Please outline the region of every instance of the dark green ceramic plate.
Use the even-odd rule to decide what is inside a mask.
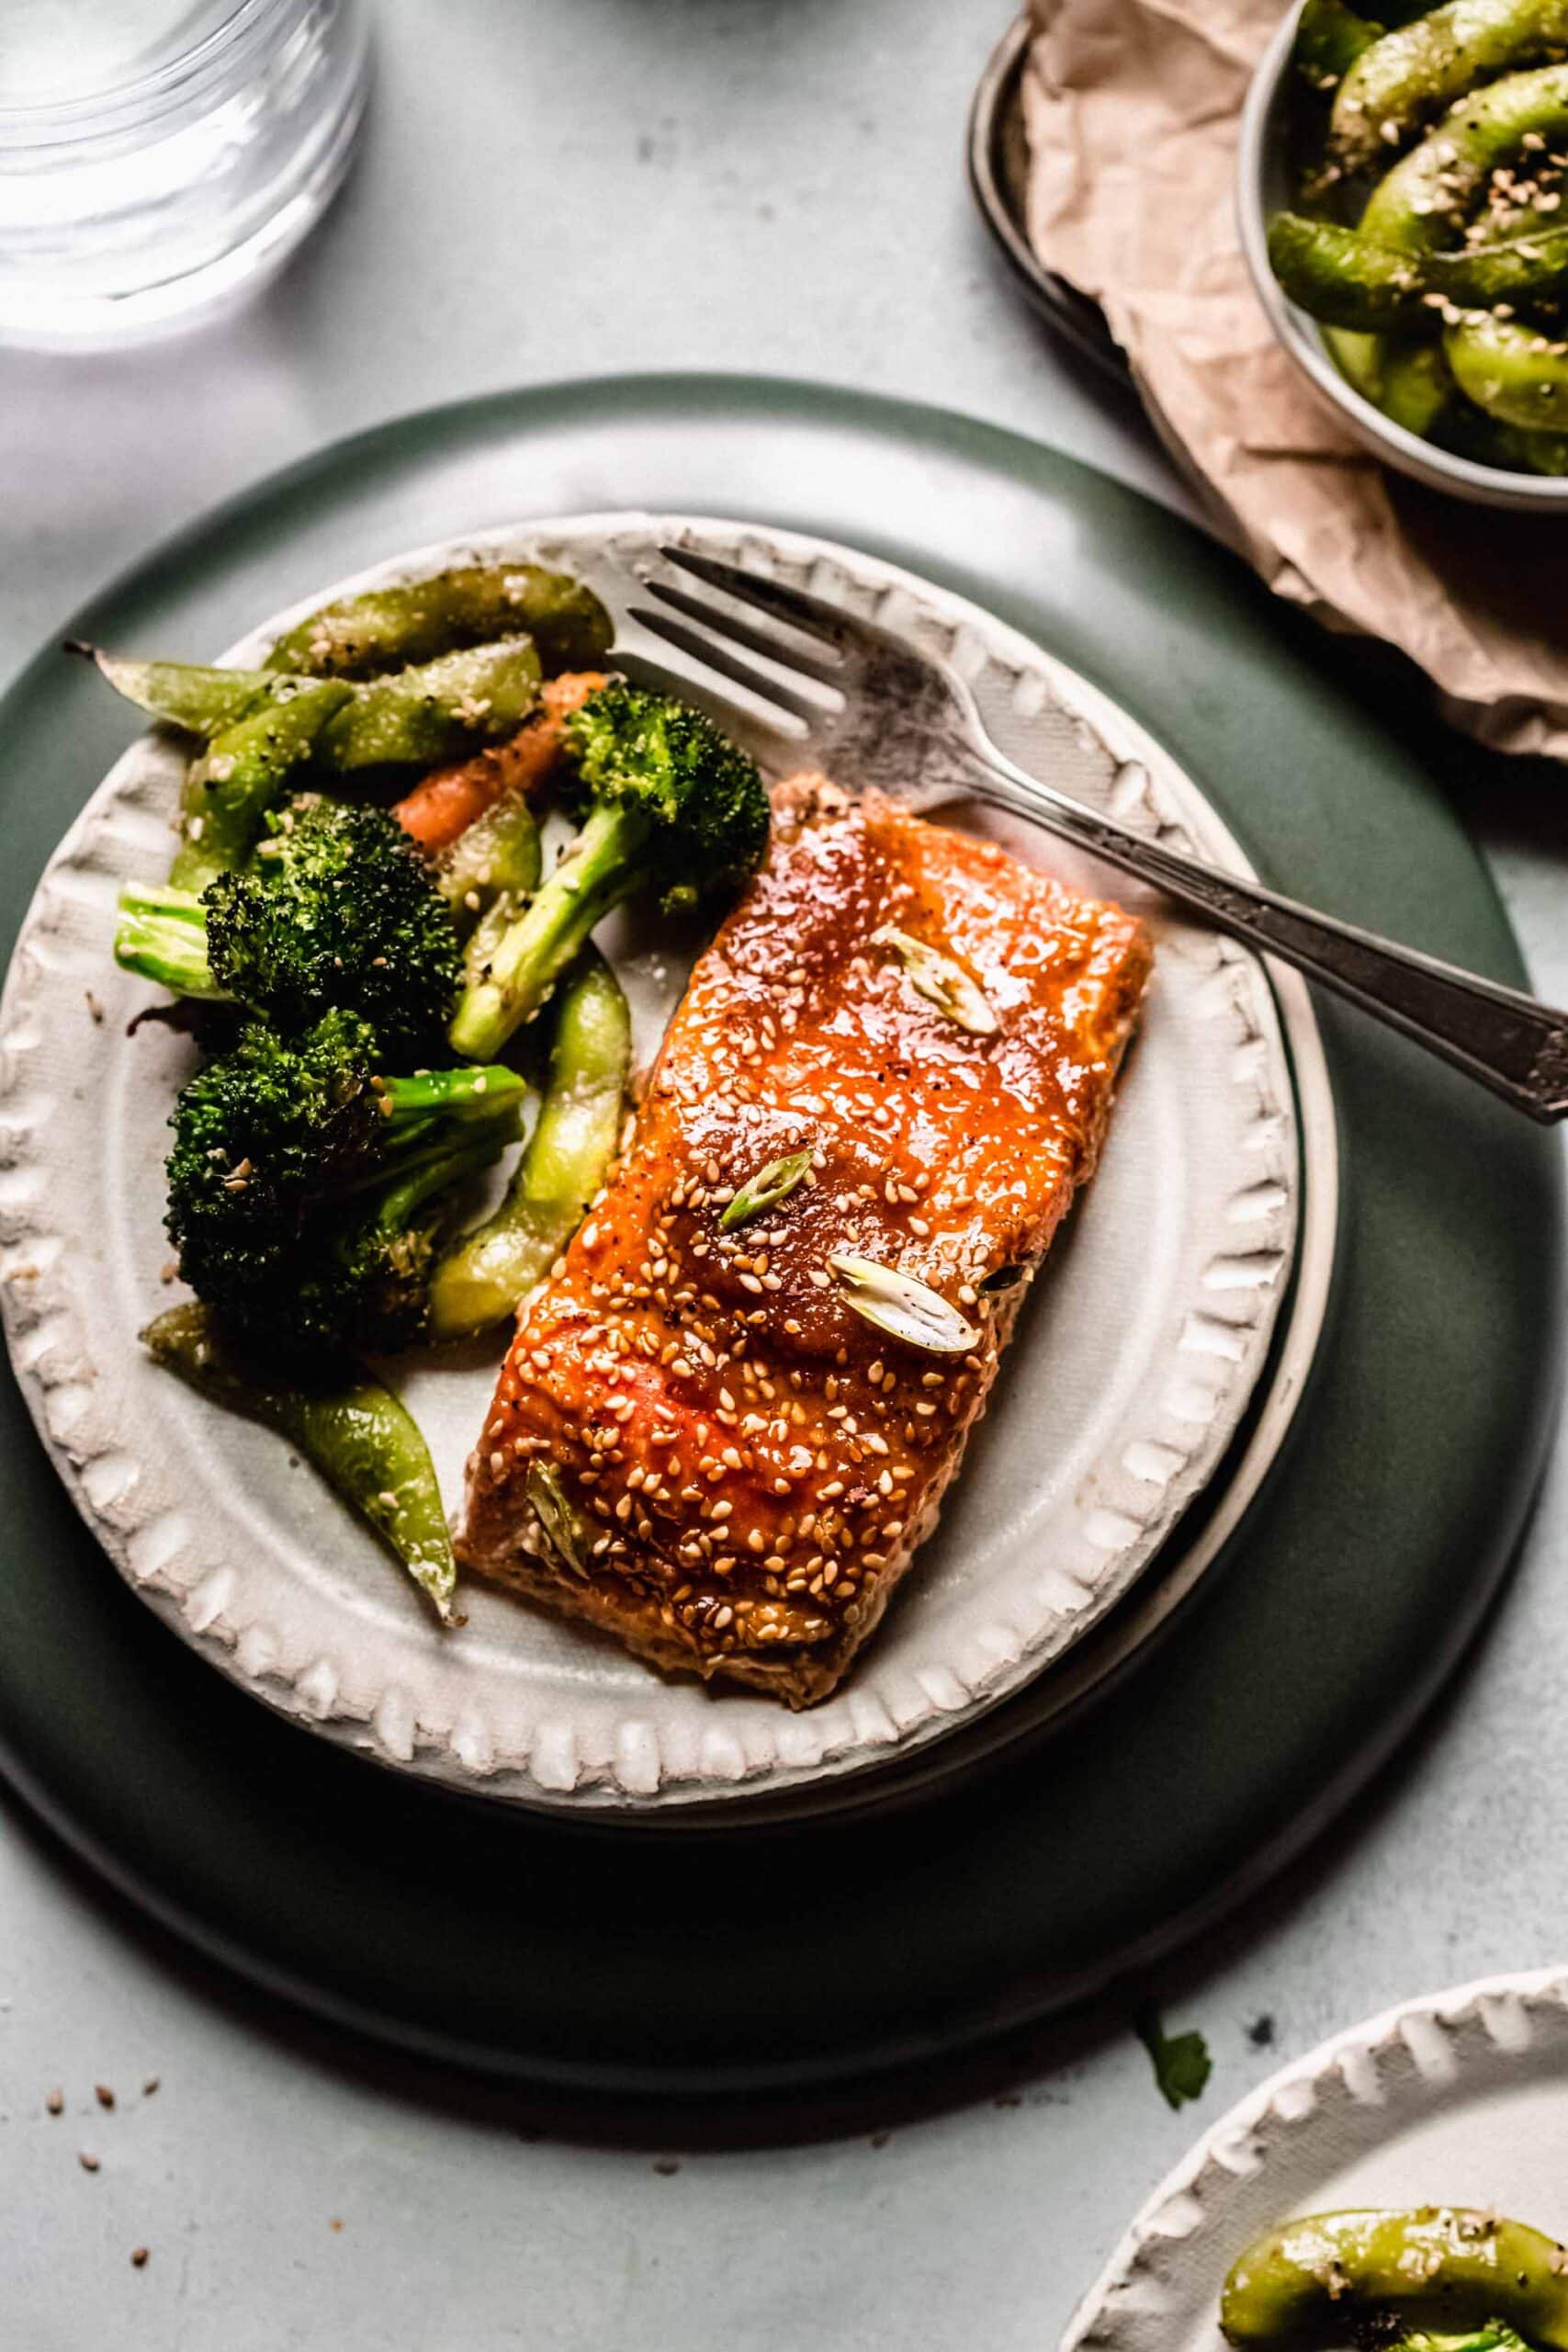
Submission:
[[[0,1432],[7,1503],[0,1588],[0,1730],[14,1779],[74,1844],[160,1915],[250,1975],[369,2030],[546,2082],[670,2092],[817,2082],[950,2047],[1072,1998],[1211,1918],[1320,1828],[1387,1755],[1456,1658],[1506,1566],[1539,1476],[1551,1422],[1562,1279],[1557,1161],[1549,1138],[1346,1012],[1322,1008],[1343,1138],[1343,1242],[1325,1347],[1285,1456],[1199,1600],[1095,1712],[990,1762],[985,1780],[859,1818],[744,1831],[642,1836],[502,1813],[409,1783],[306,1736],[220,1679],[136,1603],[79,1524],[8,1385]],[[935,412],[755,379],[658,379],[568,386],[471,404],[379,429],[271,482],[180,539],[69,624],[72,633],[130,646],[220,647],[261,615],[391,550],[529,515],[630,505],[754,516],[859,543],[976,598],[1089,675],[1165,741],[1211,795],[1267,878],[1412,943],[1517,982],[1521,966],[1499,905],[1431,773],[1451,752],[1408,701],[1402,674],[1321,641],[1208,542],[1148,503],[1034,445]],[[132,731],[85,677],[46,651],[0,707],[0,920],[7,950],[48,851]]]

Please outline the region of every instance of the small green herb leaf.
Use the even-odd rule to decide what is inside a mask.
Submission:
[[[527,1496],[554,1550],[572,1571],[581,1577],[587,1574],[585,1531],[579,1516],[566,1498],[555,1465],[536,1460],[529,1464],[526,1480]]]
[[[812,1165],[813,1147],[808,1147],[775,1159],[762,1168],[737,1191],[719,1218],[720,1230],[731,1230],[781,1202],[800,1184]]]
[[[1213,2064],[1202,2034],[1192,2030],[1167,2036],[1157,2008],[1150,2003],[1138,2015],[1134,2027],[1152,2061],[1157,2087],[1172,2110],[1200,2098],[1209,2079]]]
[[[846,1304],[868,1322],[911,1345],[929,1351],[964,1353],[978,1343],[982,1334],[930,1286],[892,1266],[849,1253],[836,1253],[827,1261]]]
[[[888,946],[903,963],[911,986],[951,1021],[972,1035],[985,1037],[997,1034],[999,1025],[988,1001],[970,975],[951,956],[896,927],[885,926],[873,934],[872,944]]]

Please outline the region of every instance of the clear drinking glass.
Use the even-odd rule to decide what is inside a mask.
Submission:
[[[0,0],[0,339],[54,346],[100,343],[158,328],[222,303],[276,266],[320,216],[344,174],[363,106],[367,29],[361,0]]]

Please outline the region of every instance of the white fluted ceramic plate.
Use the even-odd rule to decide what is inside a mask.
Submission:
[[[177,748],[153,734],[120,760],[51,862],[19,939],[0,1011],[0,1264],[6,1331],[25,1395],[69,1489],[119,1570],[181,1635],[269,1703],[395,1765],[509,1800],[630,1814],[788,1789],[886,1763],[969,1721],[1052,1667],[1128,1592],[1219,1464],[1249,1404],[1292,1263],[1302,1198],[1296,1110],[1275,997],[1254,959],[1122,888],[1156,929],[1158,967],[1100,1171],[1036,1286],[958,1490],[874,1644],[839,1695],[800,1717],[765,1698],[658,1676],[604,1638],[469,1582],[465,1627],[443,1636],[377,1546],[272,1434],[225,1417],[150,1366],[136,1330],[167,1301],[161,1169],[168,1109],[191,1060],[188,1044],[160,1027],[124,1035],[148,989],[117,971],[108,951],[115,896],[126,876],[163,871],[181,765]],[[868,557],[791,534],[686,518],[621,514],[541,524],[419,550],[276,616],[223,658],[254,661],[276,633],[324,597],[480,557],[536,555],[590,579],[619,618],[672,537],[842,599],[947,654],[969,675],[998,740],[1015,758],[1163,839],[1237,865],[1236,848],[1192,782],[1095,690],[980,609]],[[500,1347],[399,1373],[454,1509],[493,1382]],[[609,934],[634,1002],[639,1057],[649,1057],[682,978],[652,944]],[[985,820],[1022,854],[1091,889],[1106,876],[1032,830]],[[1332,1194],[1332,1121],[1319,1112],[1312,1168],[1320,1200]],[[1299,987],[1292,1031],[1316,1049]],[[208,648],[123,648],[202,656]]]
[[[1568,2238],[1568,1973],[1551,1969],[1491,1978],[1412,2001],[1339,2035],[1275,2075],[1213,2127],[1151,2198],[1070,2324],[1061,2352],[1227,2352],[1216,2320],[1221,2289],[1233,2261],[1252,2239],[1281,2220],[1340,2208],[1455,2203],[1494,2210]]]

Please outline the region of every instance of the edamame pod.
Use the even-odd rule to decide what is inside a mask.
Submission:
[[[1464,316],[1445,334],[1445,350],[1455,379],[1467,397],[1491,417],[1529,432],[1568,429],[1568,342],[1551,341],[1535,329],[1480,311]]]
[[[1345,74],[1331,111],[1330,135],[1338,161],[1348,171],[1362,168],[1391,146],[1402,145],[1422,124],[1493,77],[1568,48],[1568,0],[1451,0],[1366,48]]]
[[[522,901],[538,886],[542,865],[540,837],[536,820],[520,794],[505,794],[469,823],[440,858],[435,868],[437,886],[459,923],[479,918],[502,898]]]
[[[1414,22],[1429,13],[1429,0],[1379,0],[1375,12],[1384,28],[1393,28]]]
[[[1370,334],[1395,328],[1437,328],[1439,323],[1426,300],[1426,289],[1416,257],[1374,244],[1349,229],[1288,212],[1276,215],[1269,228],[1269,257],[1276,277],[1289,298],[1326,325]]]
[[[342,706],[322,731],[317,752],[322,764],[341,772],[389,764],[431,765],[515,731],[536,703],[541,673],[538,654],[529,639],[520,637],[452,653],[355,687],[338,684]]]
[[[1341,0],[1305,0],[1297,26],[1293,54],[1294,64],[1313,88],[1322,91],[1335,89],[1359,57],[1382,37],[1386,27],[1361,17]]]
[[[1425,141],[1395,165],[1371,192],[1358,230],[1371,243],[1428,257],[1452,243],[1495,169],[1522,153],[1529,136],[1551,141],[1568,133],[1568,66],[1557,65],[1507,76],[1452,107]],[[1369,384],[1389,382],[1402,397],[1400,421],[1417,432],[1428,431],[1444,411],[1436,382],[1422,381],[1420,368],[1408,380],[1396,354],[1381,335],[1359,350],[1341,330],[1328,330],[1325,339],[1348,379],[1370,398],[1379,399]]]
[[[87,654],[114,690],[155,718],[209,739],[266,706],[287,701],[310,682],[294,675],[179,663],[127,660],[85,646],[71,649]]]
[[[1544,2352],[1568,2351],[1568,2254],[1555,2241],[1525,2225],[1470,2209],[1438,2206],[1410,2211],[1348,2211],[1309,2217],[1282,2225],[1258,2240],[1240,2256],[1224,2284],[1221,2328],[1233,2346],[1296,2352],[1344,2345],[1373,2318],[1386,2317],[1403,2329],[1472,2330],[1500,2320]]]
[[[1542,309],[1561,300],[1568,277],[1568,229],[1561,229],[1514,243],[1419,256],[1374,244],[1359,232],[1289,212],[1277,215],[1269,228],[1269,253],[1276,275],[1289,297],[1325,324],[1370,333],[1392,329],[1437,332],[1444,307],[1482,310],[1504,303],[1517,309]]]
[[[437,1266],[430,1285],[431,1329],[437,1339],[457,1340],[482,1331],[512,1314],[522,1298],[545,1276],[576,1229],[589,1204],[603,1183],[618,1139],[631,1044],[629,1015],[624,995],[607,963],[589,949],[560,993],[549,1075],[537,1123],[523,1154],[505,1199],[492,1217],[463,1239]]]
[[[198,893],[219,875],[245,862],[259,837],[266,811],[282,797],[295,771],[315,755],[322,730],[353,694],[348,685],[330,681],[305,684],[288,699],[264,707],[213,738],[205,754],[189,766],[181,795],[181,843],[168,877],[175,887]]]
[[[417,582],[363,594],[325,606],[286,633],[272,648],[268,668],[359,678],[432,660],[457,650],[512,635],[532,636],[547,673],[598,665],[612,642],[613,627],[605,608],[592,590],[568,575],[531,563],[456,568]]]
[[[1419,267],[1431,291],[1459,308],[1489,309],[1501,305],[1555,315],[1561,309],[1568,284],[1568,225],[1523,235],[1519,238],[1425,257]]]
[[[1435,253],[1450,243],[1493,171],[1523,152],[1525,139],[1534,133],[1549,143],[1568,135],[1568,65],[1558,65],[1505,77],[1450,109],[1425,141],[1396,164],[1371,192],[1359,225],[1360,234],[1376,243],[1412,253]]]
[[[1448,411],[1454,387],[1440,344],[1401,344],[1381,335],[1368,335],[1334,328],[1324,329],[1324,343],[1353,387],[1403,428],[1422,437],[1430,434]]]
[[[416,1424],[398,1397],[349,1363],[304,1388],[241,1356],[220,1337],[207,1308],[196,1304],[178,1306],[157,1317],[141,1335],[154,1360],[209,1400],[276,1430],[309,1457],[336,1493],[384,1540],[446,1623],[453,1622],[456,1567],[447,1523],[428,1448]]]
[[[1427,438],[1451,403],[1454,386],[1441,345],[1395,345],[1387,351],[1382,360],[1380,405],[1390,420],[1418,437]]]
[[[1488,182],[1483,206],[1477,208],[1464,233],[1467,243],[1481,250],[1496,244],[1511,246],[1546,232],[1561,231],[1566,223],[1563,209],[1564,174],[1560,166],[1549,165],[1532,176],[1505,168]]]
[[[1568,432],[1543,432],[1521,430],[1485,414],[1467,401],[1456,401],[1445,414],[1438,440],[1455,454],[1495,469],[1551,476],[1568,475]]]
[[[1381,407],[1384,366],[1392,346],[1385,336],[1325,326],[1323,334],[1324,345],[1350,385],[1373,404]]]

